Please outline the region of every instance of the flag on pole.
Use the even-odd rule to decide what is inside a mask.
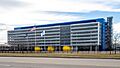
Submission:
[[[45,31],[46,30],[42,31],[41,36],[44,36],[45,35]]]
[[[31,32],[36,30],[36,27],[34,27],[29,31]]]

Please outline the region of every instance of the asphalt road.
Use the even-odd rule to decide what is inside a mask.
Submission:
[[[110,59],[81,59],[65,58],[40,58],[24,57],[0,57],[0,68],[120,68],[120,60]]]

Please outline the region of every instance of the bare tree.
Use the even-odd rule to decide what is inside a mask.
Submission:
[[[113,35],[113,46],[115,50],[115,55],[117,50],[116,48],[118,43],[119,43],[120,39],[120,33],[114,32]]]

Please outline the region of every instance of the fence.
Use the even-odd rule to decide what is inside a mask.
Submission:
[[[75,51],[71,50],[69,51],[65,51],[61,50],[57,51],[53,50],[55,51],[42,50],[42,49],[35,51],[34,47],[35,48],[34,46],[26,47],[12,46],[0,46],[0,53],[46,53],[50,52],[61,53],[75,53],[88,54],[95,54],[99,53],[104,54],[108,54],[108,53],[112,54],[116,53],[114,54],[119,53],[120,53],[120,49],[117,50],[117,51],[113,49],[112,51]]]

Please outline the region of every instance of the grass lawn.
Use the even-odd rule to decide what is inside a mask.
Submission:
[[[0,56],[3,57],[55,57],[68,58],[73,58],[71,57],[78,58],[95,58],[104,59],[102,58],[107,59],[120,59],[120,53],[116,54],[112,54],[106,53],[105,54],[101,53],[91,53],[93,54],[89,53],[88,54],[84,53],[86,54],[80,53],[0,53]]]

